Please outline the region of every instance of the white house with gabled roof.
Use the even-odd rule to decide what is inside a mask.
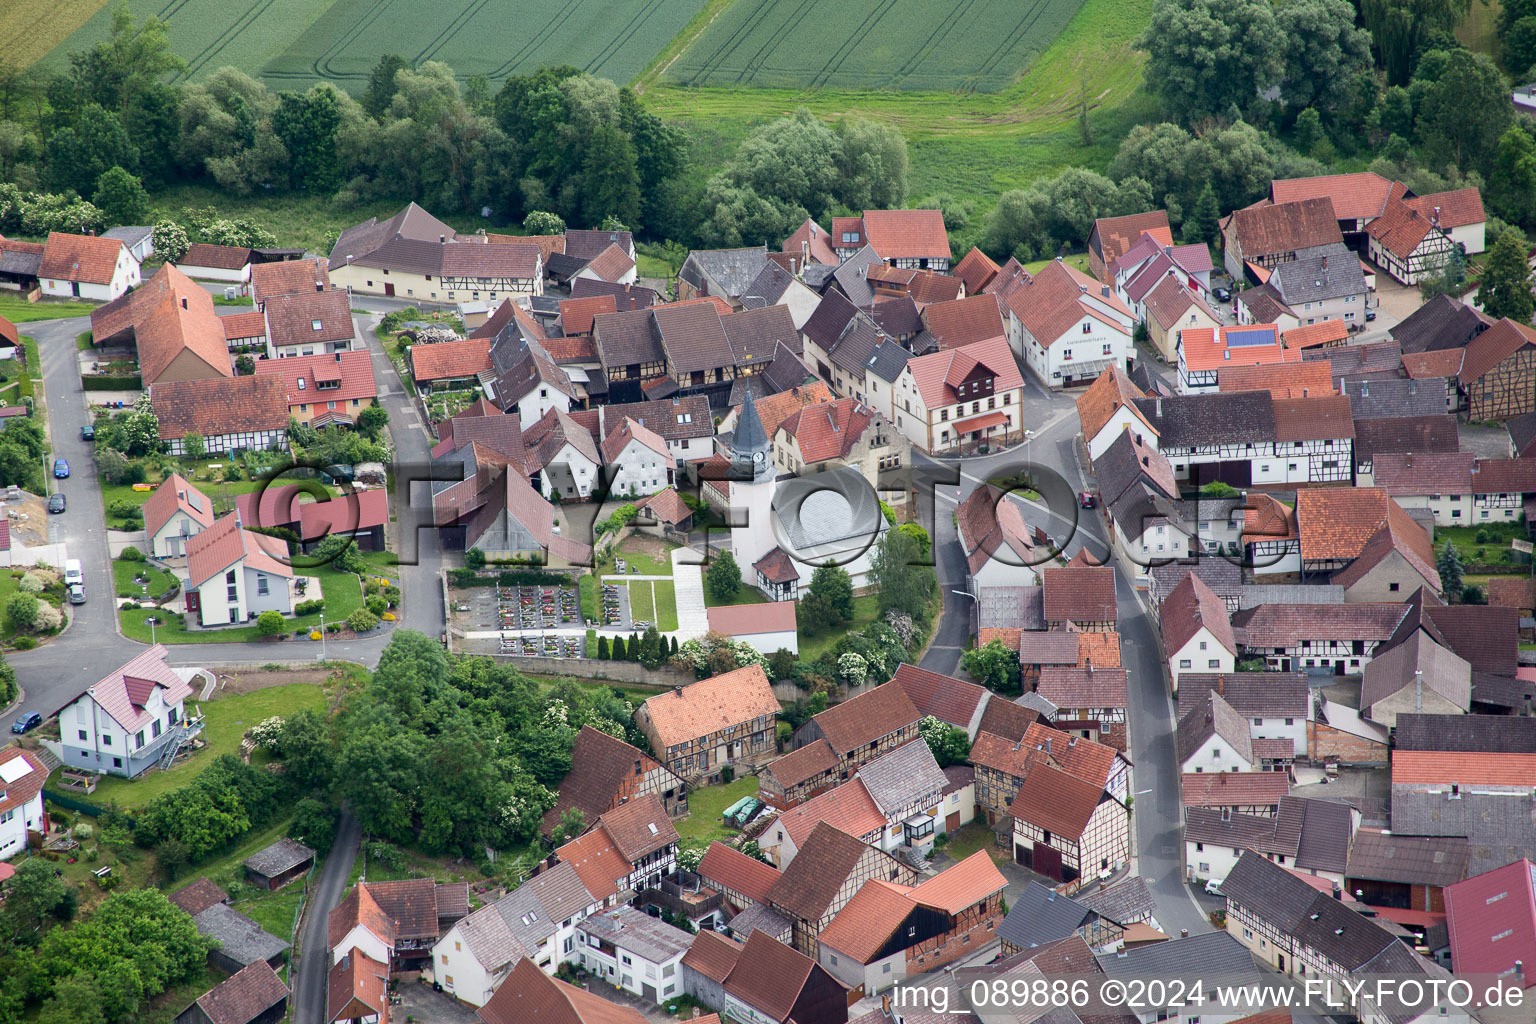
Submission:
[[[269,610],[292,614],[295,571],[285,560],[288,556],[284,541],[242,528],[239,512],[234,511],[186,542],[187,563],[184,582],[186,613],[196,616],[203,627],[243,622]]]
[[[198,670],[175,670],[165,662],[166,646],[155,645],[84,690],[58,711],[63,765],[133,778],[163,760],[203,728],[200,717],[189,721],[183,704],[192,691],[188,681]]]
[[[173,473],[159,485],[143,507],[149,553],[156,558],[173,558],[185,556],[190,539],[214,524],[213,504],[202,491],[179,474]]]
[[[671,485],[676,462],[668,448],[667,442],[656,433],[627,416],[605,438],[602,445],[602,456],[611,493],[618,495],[632,495],[641,496],[653,494]]]
[[[26,850],[27,831],[44,831],[42,788],[48,772],[34,755],[14,745],[0,751],[0,862]]]

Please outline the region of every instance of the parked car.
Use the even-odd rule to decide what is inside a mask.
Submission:
[[[41,725],[43,720],[40,712],[33,711],[31,712],[23,712],[13,724],[10,730],[15,734],[23,734]]]
[[[55,478],[63,479],[70,477],[70,468],[66,459],[61,458],[54,460],[53,469],[53,474]]]
[[[1222,885],[1225,879],[1211,879],[1206,884],[1204,888],[1207,893],[1212,895],[1219,896],[1223,896]]]
[[[1222,287],[1213,288],[1213,294],[1217,301],[1223,303],[1231,301],[1231,293],[1229,289]]]
[[[82,585],[78,583],[69,585],[67,589],[69,602],[76,605],[86,603],[86,596]]]
[[[1367,310],[1365,313],[1365,320],[1368,322],[1374,322],[1377,318],[1377,312],[1374,310]]]
[[[62,513],[66,511],[66,499],[64,494],[60,493],[55,493],[49,497],[47,509],[51,513]]]
[[[1087,509],[1097,508],[1098,502],[1097,496],[1092,491],[1083,491],[1079,493],[1079,502],[1080,508]]]
[[[93,424],[86,424],[80,428],[80,436],[82,440],[91,441],[95,440],[95,428]]]

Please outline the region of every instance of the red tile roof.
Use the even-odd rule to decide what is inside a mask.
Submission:
[[[1278,326],[1271,324],[1256,324],[1180,330],[1179,339],[1183,362],[1189,369],[1198,371],[1217,370],[1230,366],[1262,365],[1302,361],[1299,350],[1287,349],[1283,344]],[[1248,338],[1266,337],[1269,343],[1239,343]]]
[[[1148,317],[1154,320],[1166,331],[1173,329],[1183,320],[1186,312],[1193,309],[1204,314],[1210,321],[1219,323],[1221,318],[1201,299],[1181,283],[1176,274],[1170,273],[1146,294],[1144,303]]]
[[[1172,238],[1167,213],[1161,209],[1142,213],[1110,218],[1101,218],[1095,222],[1091,234],[1097,237],[1103,264],[1107,269],[1117,260],[1147,231],[1162,245],[1172,245]]]
[[[798,443],[801,460],[808,464],[846,459],[853,448],[862,439],[874,416],[873,410],[852,398],[844,398],[829,402],[803,406],[784,419],[777,429],[785,432]]]
[[[155,490],[142,508],[147,536],[152,537],[167,523],[178,510],[183,511],[205,529],[214,523],[213,505],[204,493],[178,473],[172,473]]]
[[[618,882],[626,878],[632,869],[631,863],[618,852],[608,834],[602,829],[596,828],[556,849],[555,854],[560,861],[570,863],[595,900],[604,900],[618,892]]]
[[[155,384],[171,365],[186,351],[207,369],[184,366],[178,376],[233,377],[233,372],[224,327],[214,308],[211,295],[174,266],[167,264],[136,291],[124,297],[122,308],[115,302],[97,311],[109,324],[98,328],[97,316],[93,314],[93,330],[106,337],[131,325],[134,330],[142,380],[147,385]]]
[[[198,998],[196,1005],[206,1014],[210,1024],[247,1024],[267,1010],[288,997],[289,990],[266,960],[258,959]]]
[[[1158,433],[1135,404],[1136,399],[1149,397],[1134,384],[1118,366],[1110,366],[1075,400],[1083,437],[1090,440],[1096,436],[1120,408],[1127,408],[1134,418],[1155,438]]]
[[[1031,768],[1008,811],[1014,818],[1074,841],[1081,838],[1104,793],[1102,787],[1086,782],[1047,764],[1034,764]]]
[[[1298,363],[1293,362],[1248,366],[1222,366],[1217,373],[1217,388],[1219,392],[1228,393],[1239,391],[1268,390],[1273,398],[1302,398],[1332,394],[1332,376],[1329,363],[1323,359]]]
[[[1479,190],[1473,186],[1462,189],[1422,195],[1405,199],[1404,203],[1424,217],[1437,221],[1440,226],[1445,229],[1485,223],[1486,215]]]
[[[1128,702],[1127,671],[1120,667],[1095,666],[1087,667],[1047,665],[1042,667],[1035,692],[1059,708],[1080,709],[1107,708],[1125,708]]]
[[[663,747],[674,746],[760,717],[777,715],[782,709],[761,666],[751,665],[684,686],[680,694],[668,691],[649,698],[643,706]]]
[[[998,869],[987,851],[980,850],[907,891],[914,902],[941,910],[953,917],[1007,887],[1007,880]]]
[[[1350,559],[1356,557],[1379,528],[1386,522],[1389,500],[1384,488],[1302,488],[1297,493],[1295,513],[1300,539],[1302,559]]]
[[[183,257],[175,263],[180,267],[187,267],[229,270],[240,270],[251,262],[251,249],[204,243],[193,243],[187,250]]]
[[[327,1021],[354,1020],[371,1015],[377,1017],[377,1024],[388,1024],[390,1013],[388,998],[389,966],[374,960],[361,950],[355,948],[329,968],[327,979]]]
[[[328,501],[304,503],[299,506],[301,538],[308,543],[332,534],[346,535],[387,525],[389,519],[388,492],[382,488],[357,491]]]
[[[29,769],[11,782],[0,782],[0,812],[21,808],[40,793],[49,773],[36,757],[16,745],[0,750],[0,766],[15,761],[23,762]]]
[[[1086,318],[1096,319],[1127,335],[1131,332],[1119,322],[1104,315],[1083,300],[1091,293],[1096,301],[1129,315],[1123,304],[1112,292],[1104,294],[1108,287],[1059,260],[1048,264],[1031,278],[1006,293],[1004,301],[1034,339],[1042,346],[1048,348]]]
[[[742,853],[738,850],[716,840],[707,849],[699,864],[698,873],[707,883],[718,884],[760,903],[766,903],[781,874],[771,865]]]
[[[584,269],[588,270],[604,281],[617,282],[636,267],[636,263],[622,247],[615,243],[610,245],[587,263]]]
[[[863,217],[863,225],[869,243],[884,260],[903,258],[950,258],[951,251],[942,213],[937,210],[866,210]]]
[[[1343,395],[1333,394],[1307,397],[1287,398],[1274,398],[1273,413],[1276,430],[1275,439],[1279,442],[1348,438],[1354,439],[1354,426],[1350,398]]]
[[[120,240],[101,237],[51,232],[43,248],[38,274],[42,278],[93,284],[108,284],[112,281],[119,257],[124,247]]]
[[[396,939],[395,923],[384,911],[364,883],[358,883],[336,908],[329,912],[327,924],[329,945],[334,947],[340,944],[351,930],[360,925],[392,947]]]
[[[1528,859],[1522,859],[1446,887],[1444,897],[1453,968],[1458,975],[1469,976],[1474,974],[1503,975],[1520,962],[1524,968],[1523,975],[1511,979],[1515,985],[1524,987],[1533,983],[1536,970],[1536,866]]]
[[[1381,216],[1394,182],[1372,172],[1347,173],[1303,178],[1274,180],[1271,186],[1271,197],[1277,205],[1307,199],[1329,198],[1335,218],[1339,220],[1367,220]]]
[[[491,368],[490,339],[466,339],[464,340],[411,346],[410,351],[413,378],[418,382],[472,377]]]
[[[898,929],[917,908],[908,894],[908,888],[879,879],[873,879],[864,883],[818,937],[819,943],[864,965],[876,956]]]
[[[786,790],[816,777],[830,772],[838,766],[839,759],[826,740],[818,738],[811,743],[785,754],[766,765],[762,770],[772,776],[782,788]]]
[[[954,349],[1006,335],[1001,302],[996,295],[981,293],[947,302],[936,302],[926,306],[922,311],[923,322],[941,349]]]
[[[793,600],[740,605],[711,607],[707,609],[708,627],[710,632],[716,632],[733,637],[741,637],[778,632],[794,633],[797,629],[796,604]]]
[[[257,311],[222,315],[219,319],[226,341],[263,338],[267,335],[266,314]]]
[[[287,557],[286,547],[281,540],[241,528],[241,518],[238,513],[230,513],[187,541],[187,589],[193,590],[242,561],[251,568],[283,577],[293,577],[292,567],[278,560],[277,554]]]
[[[1341,342],[1347,340],[1349,333],[1349,325],[1345,320],[1329,319],[1291,329],[1283,333],[1283,341],[1286,349],[1302,349]]]
[[[228,898],[228,894],[216,884],[204,876],[168,896],[169,900],[182,909],[190,916],[194,917],[214,904],[225,902]]]
[[[880,686],[842,702],[814,716],[813,721],[835,751],[844,756],[868,744],[915,724],[921,717],[901,687]]]
[[[1224,222],[1224,237],[1237,239],[1245,260],[1254,260],[1262,256],[1324,245],[1333,242],[1342,242],[1342,236],[1330,199],[1320,197],[1291,202],[1257,204],[1235,211]]]
[[[155,688],[163,688],[162,699],[170,706],[182,701],[191,693],[191,687],[165,663],[166,647],[158,644],[139,654],[86,689],[85,694],[93,698],[98,705],[127,731],[132,732],[147,727],[153,717],[144,706]]]
[[[782,813],[777,822],[797,848],[802,847],[818,824],[824,823],[850,836],[861,837],[885,828],[886,820],[861,780],[856,778]]]
[[[793,387],[777,394],[754,398],[754,404],[766,436],[771,440],[782,423],[797,410],[807,405],[832,402],[834,397],[827,383],[817,380],[807,385]]]
[[[264,308],[268,336],[273,347],[284,347],[351,342],[356,335],[347,292],[333,290],[274,296],[268,299]]]
[[[275,377],[256,375],[239,377],[221,377],[183,381],[162,381],[151,386],[149,391],[152,409],[160,424],[160,437],[165,440],[174,440],[195,432],[207,437],[235,433],[251,433],[286,430],[289,414],[283,382]]]
[[[999,271],[999,266],[978,248],[973,246],[955,266],[952,273],[964,283],[968,294],[979,294]]]
[[[900,663],[889,685],[899,686],[922,715],[932,717],[961,728],[967,728],[976,711],[989,692],[983,687],[906,663]]]
[[[489,1001],[478,1010],[479,1019],[486,1024],[529,1024],[536,1021],[540,1024],[646,1024],[647,1018],[638,1009],[613,1002],[595,993],[571,985],[547,974],[531,960],[522,958],[496,990]]]
[[[1218,773],[1184,773],[1181,780],[1182,802],[1185,807],[1258,806],[1278,805],[1281,799],[1289,794],[1289,778],[1285,772],[1222,772]]]
[[[1536,754],[1498,753],[1452,751],[1447,752],[1398,750],[1393,753],[1391,763],[1392,780],[1393,784],[1494,785],[1517,787],[1536,786]]]
[[[252,264],[251,270],[251,290],[253,303],[259,307],[266,299],[277,295],[324,291],[330,287],[328,261],[322,258]]]
[[[808,218],[781,244],[781,250],[786,253],[800,254],[802,250],[802,241],[811,260],[827,266],[837,266],[839,261],[830,243],[828,233],[813,220]]]
[[[606,294],[584,298],[562,300],[559,304],[561,326],[567,336],[588,335],[592,332],[593,318],[597,314],[618,312],[614,295]]]
[[[1536,328],[1520,325],[1508,317],[1502,319],[1467,343],[1458,379],[1462,385],[1468,385],[1480,378],[1520,350],[1536,345]]]
[[[1006,338],[999,337],[961,348],[937,351],[911,359],[907,366],[925,406],[930,409],[955,404],[959,401],[957,387],[979,363],[994,374],[994,393],[1023,388],[1023,379]]]
[[[358,400],[373,400],[379,395],[370,352],[366,349],[350,351],[284,358],[258,360],[255,365],[256,375],[271,375],[283,380],[289,406]],[[321,387],[321,384],[337,384],[333,387]]]

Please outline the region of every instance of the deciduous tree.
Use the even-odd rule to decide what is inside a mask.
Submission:
[[[1477,302],[1486,315],[1496,318],[1507,317],[1521,324],[1529,324],[1536,309],[1536,296],[1533,296],[1532,273],[1526,258],[1526,250],[1515,233],[1504,232],[1490,249],[1478,287]]]
[[[1158,95],[1171,119],[1187,124],[1225,115],[1231,107],[1243,112],[1258,100],[1259,94],[1281,83],[1285,68],[1285,42],[1272,4],[1251,0],[1157,0],[1150,25],[1136,44],[1148,52],[1145,75],[1148,87]]]

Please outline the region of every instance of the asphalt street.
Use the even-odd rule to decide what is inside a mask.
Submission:
[[[326,1019],[327,977],[329,958],[328,914],[341,902],[361,843],[360,828],[355,818],[344,808],[339,819],[334,843],[322,865],[318,879],[312,888],[297,944],[297,961],[293,968],[293,999],[295,1024],[324,1024]]]

